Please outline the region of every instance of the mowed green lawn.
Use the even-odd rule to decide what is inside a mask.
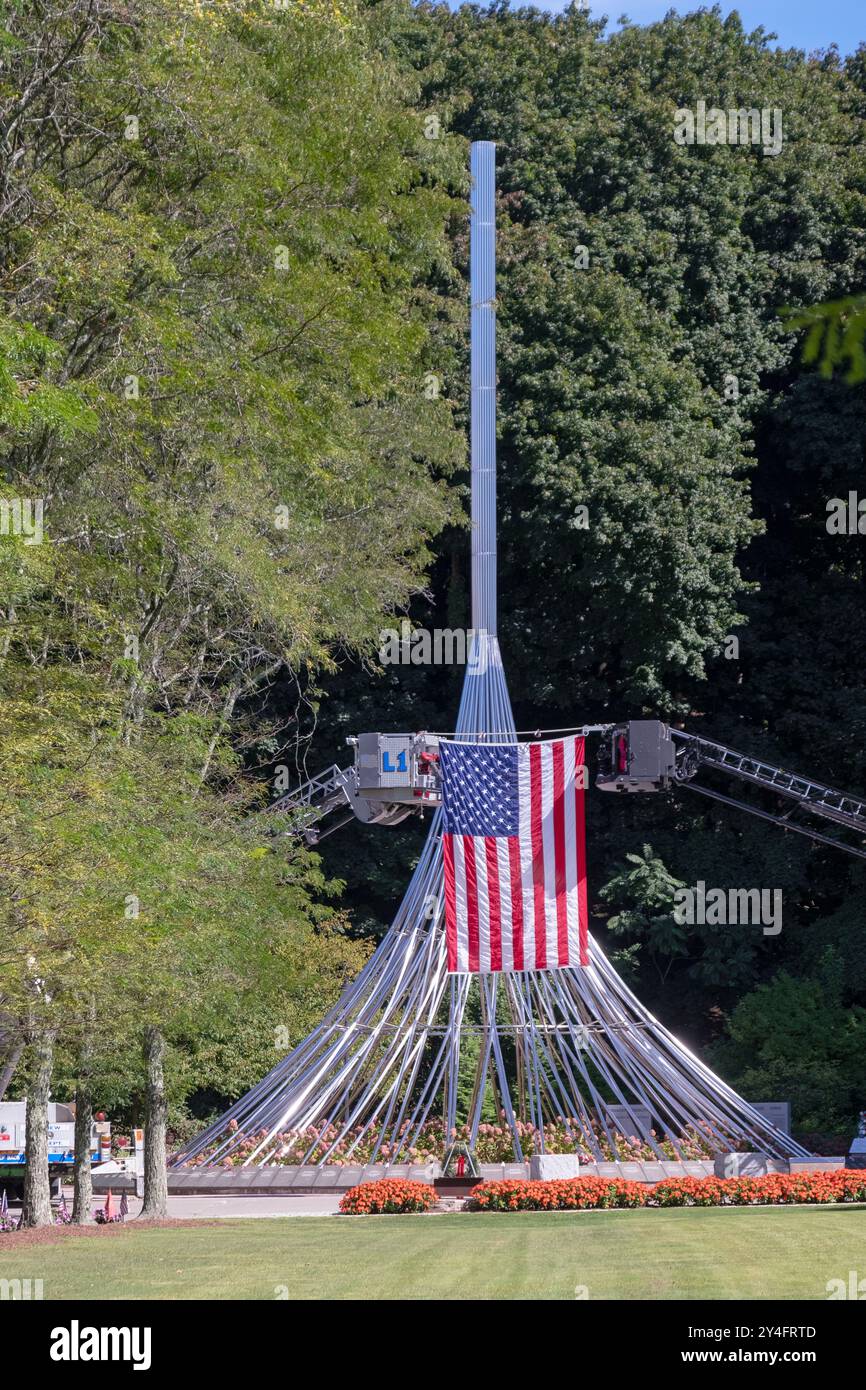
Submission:
[[[573,1299],[577,1297],[625,1299],[826,1299],[829,1279],[848,1279],[851,1269],[866,1277],[866,1208],[816,1208],[644,1211],[407,1217],[246,1219],[172,1228],[130,1227],[106,1238],[66,1236],[60,1243],[0,1251],[0,1278],[42,1278],[45,1299],[275,1299],[468,1299]]]

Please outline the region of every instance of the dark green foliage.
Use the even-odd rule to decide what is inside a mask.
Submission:
[[[712,10],[609,36],[576,8],[556,18],[533,10],[422,5],[415,15],[391,6],[391,41],[420,76],[425,103],[454,131],[497,141],[499,200],[500,629],[519,729],[649,714],[682,718],[686,726],[851,789],[866,789],[866,658],[863,537],[827,534],[827,503],[863,486],[866,399],[841,376],[859,357],[855,333],[834,353],[843,370],[828,380],[795,325],[832,320],[835,302],[856,310],[866,276],[863,50],[849,61],[778,50]],[[645,1001],[697,1048],[763,1017],[763,1000],[783,994],[795,1015],[833,951],[839,983],[826,1002],[828,1039],[814,1066],[791,1048],[782,1011],[769,1010],[761,1049],[731,1047],[720,1053],[725,1075],[755,1099],[790,1098],[801,1127],[852,1126],[856,1087],[840,1039],[865,1002],[861,866],[841,854],[686,794],[637,804],[596,796],[590,802],[590,894],[598,932],[614,927],[618,960]],[[400,669],[371,682],[338,678],[332,687],[342,726],[449,728],[457,700],[443,672]],[[667,906],[673,882],[782,889],[784,929],[776,938],[750,926],[677,928]],[[681,147],[671,138],[675,111],[703,99],[710,105],[781,107],[785,142],[777,158],[750,147]],[[465,602],[467,546],[458,533],[440,551],[429,598],[412,606],[417,622],[443,626]],[[409,830],[400,830],[396,854],[365,838],[374,865],[368,889],[353,868],[360,917],[385,919],[402,885]],[[343,848],[335,837],[325,855],[334,872],[343,873]],[[795,984],[772,984],[781,971]]]

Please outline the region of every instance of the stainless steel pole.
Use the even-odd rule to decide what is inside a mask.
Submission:
[[[471,475],[472,557],[472,627],[496,636],[496,339],[495,274],[495,144],[487,140],[471,144],[470,168],[472,177],[470,246],[471,340]]]

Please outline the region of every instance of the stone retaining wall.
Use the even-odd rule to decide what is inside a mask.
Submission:
[[[307,1165],[225,1169],[205,1167],[169,1170],[168,1184],[170,1195],[232,1195],[269,1196],[322,1192],[338,1192],[361,1183],[389,1177],[432,1183],[441,1179],[441,1165],[433,1163],[424,1165],[401,1164],[353,1165]],[[580,1175],[623,1179],[653,1184],[671,1177],[705,1177],[717,1171],[713,1160],[679,1162],[663,1161],[607,1162],[580,1165]],[[763,1172],[789,1172],[832,1171],[846,1166],[844,1158],[821,1158],[785,1161],[771,1160],[762,1155],[727,1155],[727,1165],[733,1170],[719,1175],[735,1176],[734,1168],[740,1168],[741,1174],[758,1175]],[[480,1164],[481,1180],[529,1179],[531,1166],[527,1163]],[[135,1180],[132,1175],[118,1172],[101,1174],[95,1169],[93,1177],[94,1191],[103,1195],[110,1188],[114,1194],[135,1191]]]

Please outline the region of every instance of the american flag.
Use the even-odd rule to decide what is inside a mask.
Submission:
[[[589,964],[585,862],[584,739],[574,737],[541,743],[483,745],[440,740],[448,970],[453,973],[488,973],[548,969]]]

